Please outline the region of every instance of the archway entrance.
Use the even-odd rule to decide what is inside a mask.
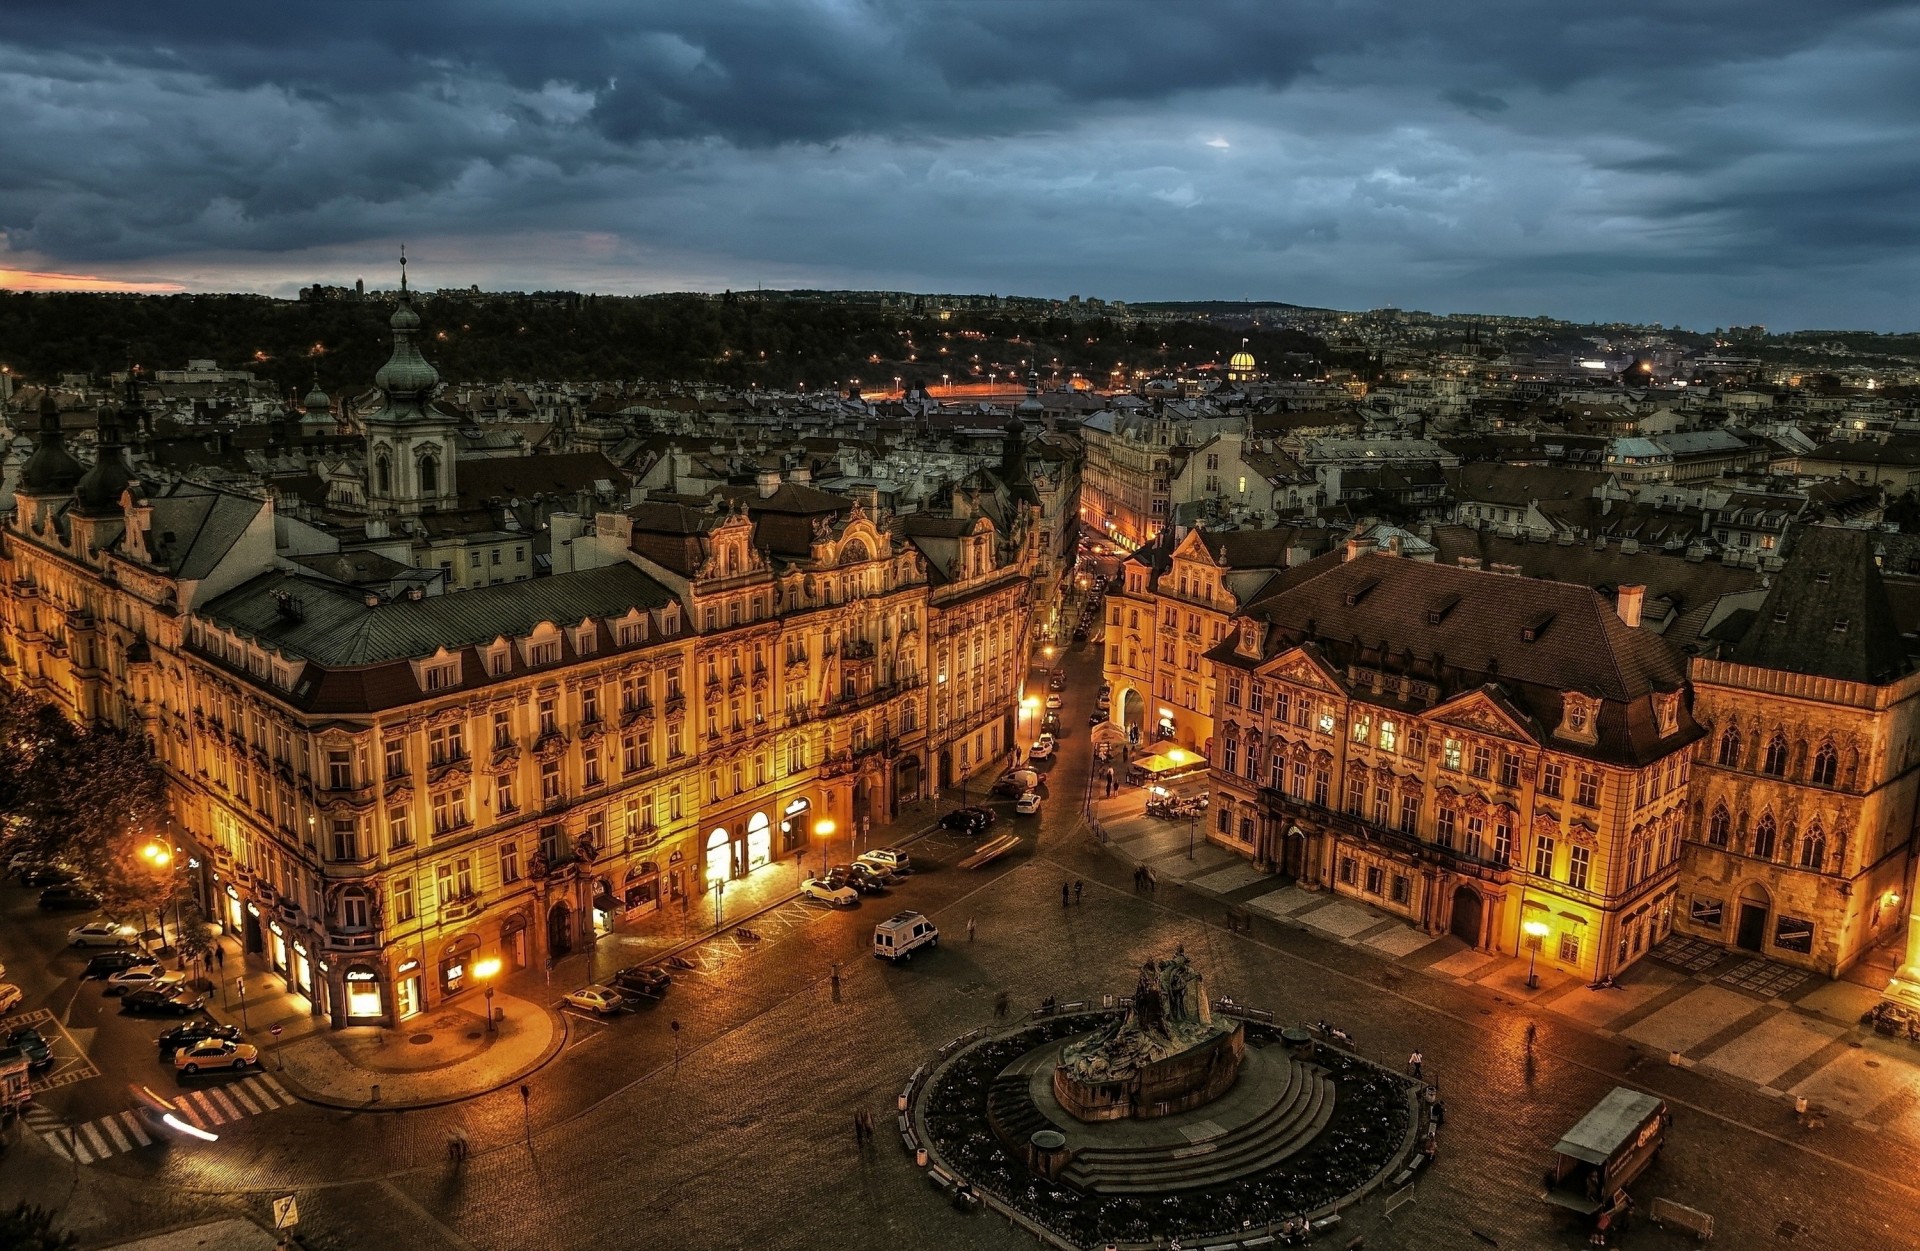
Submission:
[[[1479,892],[1465,885],[1455,888],[1451,912],[1450,932],[1472,947],[1478,947],[1480,941],[1483,916],[1483,902]]]
[[[1137,745],[1145,732],[1145,724],[1147,709],[1146,699],[1136,690],[1129,687],[1122,696],[1120,707],[1121,712],[1120,723],[1127,732],[1128,739]]]
[[[571,908],[564,902],[556,902],[550,909],[547,920],[547,934],[549,957],[556,960],[570,954],[573,949],[573,940],[571,924]]]
[[[723,828],[715,828],[708,837],[703,864],[703,881],[709,883],[731,877],[731,855],[728,831]]]
[[[747,833],[748,870],[756,869],[770,862],[772,855],[771,822],[765,812],[757,812],[750,817]]]
[[[1770,908],[1770,895],[1764,887],[1757,884],[1750,884],[1741,891],[1737,922],[1736,945],[1742,949],[1759,953],[1763,948]]]

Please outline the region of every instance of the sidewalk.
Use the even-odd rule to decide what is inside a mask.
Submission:
[[[1707,1069],[1785,1101],[1804,1096],[1823,1114],[1843,1117],[1860,1128],[1920,1144],[1920,1049],[1875,1035],[1859,1018],[1878,998],[1878,987],[1849,980],[1830,980],[1745,953],[1675,935],[1630,966],[1610,989],[1596,989],[1560,970],[1538,965],[1535,986],[1529,986],[1526,958],[1474,950],[1450,935],[1436,935],[1351,897],[1309,889],[1262,871],[1234,852],[1205,842],[1206,829],[1145,816],[1145,791],[1132,787],[1092,804],[1097,830],[1116,859],[1149,866],[1162,884],[1176,883],[1231,907],[1392,962],[1409,972],[1492,991],[1513,1003],[1533,1006],[1601,1037],[1622,1039],[1677,1067]]]
[[[474,1097],[524,1079],[558,1052],[567,1037],[563,1021],[544,1006],[544,995],[531,1000],[497,991],[493,1003],[501,1018],[492,1033],[487,1032],[484,995],[475,994],[402,1023],[398,1029],[362,1026],[333,1029],[325,1018],[313,1014],[308,997],[289,990],[283,977],[246,960],[236,939],[225,935],[218,941],[228,954],[227,969],[209,995],[208,1014],[218,1021],[243,1025],[247,1038],[261,1049],[263,1067],[299,1099],[319,1105],[354,1109],[424,1107]],[[235,979],[244,975],[247,991],[244,1006],[236,992]]]

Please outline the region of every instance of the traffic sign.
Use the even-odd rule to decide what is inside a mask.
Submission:
[[[299,1222],[299,1214],[296,1197],[291,1195],[278,1198],[273,1201],[274,1227],[277,1231],[291,1228]]]
[[[282,1033],[282,1026],[276,1024],[270,1027],[270,1032],[273,1038],[278,1039]]]

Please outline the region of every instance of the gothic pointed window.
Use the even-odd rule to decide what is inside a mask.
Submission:
[[[1770,812],[1762,815],[1754,830],[1752,845],[1752,856],[1763,859],[1772,859],[1776,851],[1777,833],[1775,821]]]
[[[1830,786],[1834,784],[1837,773],[1837,753],[1830,741],[1822,745],[1814,757],[1811,773],[1811,780],[1815,785]]]
[[[1801,844],[1799,859],[1800,867],[1821,872],[1824,868],[1826,839],[1817,820],[1809,829]]]
[[[1741,736],[1737,728],[1730,725],[1722,734],[1719,745],[1718,761],[1722,766],[1738,766],[1741,747]]]
[[[1766,746],[1762,766],[1764,772],[1771,775],[1779,776],[1785,773],[1788,755],[1787,741],[1782,733],[1776,731]]]
[[[1716,807],[1709,819],[1707,827],[1707,841],[1709,845],[1720,848],[1728,847],[1731,822],[1727,809],[1722,805]]]

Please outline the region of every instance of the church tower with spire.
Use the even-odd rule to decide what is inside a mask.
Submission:
[[[402,251],[400,300],[389,322],[393,332],[393,352],[374,378],[385,399],[379,408],[365,419],[367,446],[367,497],[369,512],[410,516],[457,507],[456,480],[457,419],[435,407],[431,401],[440,377],[412,340],[421,322],[412,305]]]

